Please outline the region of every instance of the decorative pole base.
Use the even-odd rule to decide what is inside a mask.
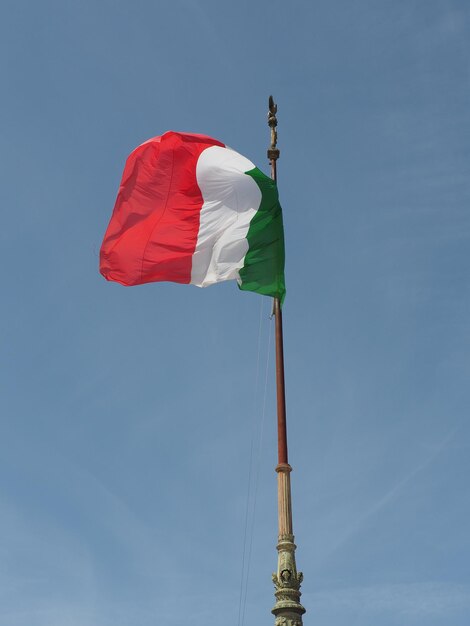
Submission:
[[[295,556],[296,547],[292,530],[291,497],[290,478],[291,466],[286,463],[280,463],[276,468],[278,476],[279,534],[277,547],[278,555],[278,564],[277,573],[272,575],[275,591],[276,603],[271,612],[276,616],[275,626],[302,626],[302,616],[305,612],[305,608],[300,603],[300,588],[303,578],[303,573],[297,572]]]

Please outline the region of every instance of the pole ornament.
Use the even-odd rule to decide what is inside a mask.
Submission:
[[[274,101],[273,96],[271,95],[268,102],[268,124],[271,130],[271,144],[267,151],[267,155],[269,160],[276,160],[280,157],[280,152],[277,146],[277,105]]]

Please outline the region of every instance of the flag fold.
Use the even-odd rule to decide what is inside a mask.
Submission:
[[[264,174],[248,159],[214,139],[203,135],[170,131],[159,137],[152,138],[134,150],[127,159],[114,209],[100,252],[100,271],[105,278],[127,286],[158,281],[189,283],[202,287],[227,280],[236,280],[241,289],[283,299],[285,294],[284,267],[284,242],[282,214],[275,182]]]

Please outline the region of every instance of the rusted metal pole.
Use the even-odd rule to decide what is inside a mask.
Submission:
[[[283,334],[282,319],[282,311],[280,305],[279,299],[275,297],[274,302],[275,328],[276,362],[277,407],[278,437],[278,464],[288,464],[287,430],[286,417],[285,387],[284,372]]]
[[[275,617],[275,626],[302,626],[302,616],[306,611],[300,603],[300,588],[304,575],[296,569],[295,548],[292,519],[291,492],[290,473],[292,469],[288,462],[284,364],[282,311],[279,298],[274,298],[273,309],[275,320],[276,366],[277,402],[278,442],[278,463],[276,470],[278,477],[278,562],[277,571],[273,576],[275,591],[276,603],[272,610]],[[277,160],[280,154],[277,144],[277,107],[271,95],[269,101],[268,124],[271,130],[271,144],[267,152],[271,167],[271,178],[277,182]]]
[[[277,405],[278,427],[278,464],[288,464],[286,411],[284,370],[282,311],[280,304],[279,298],[274,298],[273,311],[275,318],[276,371]],[[275,104],[272,96],[269,96],[269,102],[268,121],[271,131],[271,144],[268,150],[268,156],[271,166],[271,178],[277,182],[277,160],[281,154],[277,146],[277,105]]]

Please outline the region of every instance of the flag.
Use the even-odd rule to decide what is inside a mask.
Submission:
[[[113,213],[103,241],[100,253],[100,271],[105,278],[127,286],[158,281],[189,283],[201,287],[228,280],[236,280],[241,289],[283,299],[285,294],[283,224],[276,183],[259,170],[250,160],[216,140],[204,135],[171,131],[147,141],[135,149],[127,159]]]

